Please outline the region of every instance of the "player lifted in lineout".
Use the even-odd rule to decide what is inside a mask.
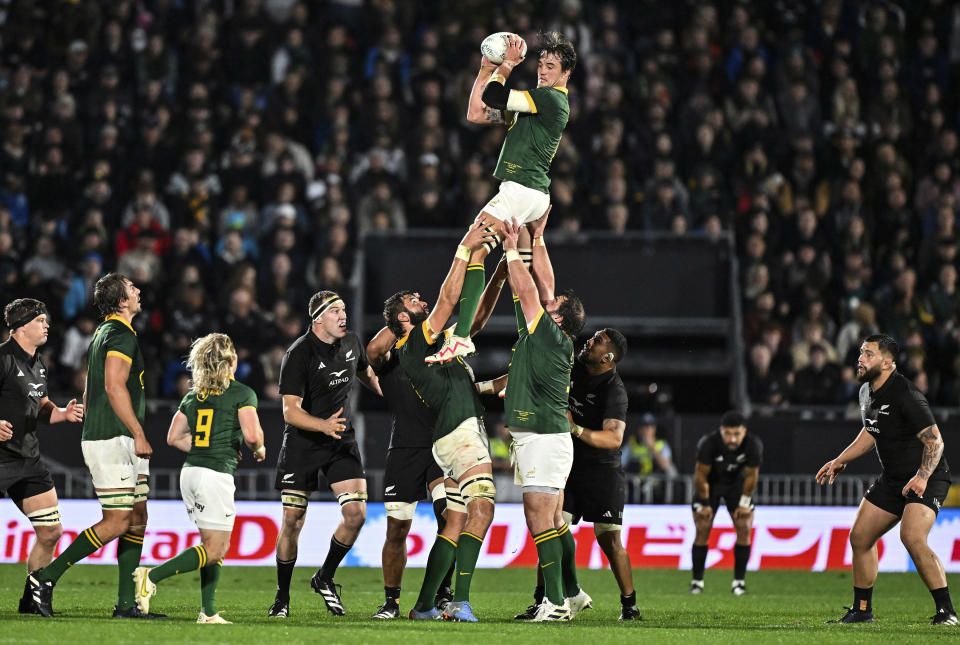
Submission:
[[[506,82],[514,68],[523,61],[524,41],[516,35],[510,34],[503,62],[498,67],[484,57],[469,99],[467,118],[472,123],[491,125],[505,124],[508,129],[494,173],[501,182],[498,193],[484,206],[481,215],[490,222],[499,238],[487,242],[471,256],[469,264],[482,266],[487,255],[504,237],[503,221],[514,218],[520,226],[539,218],[549,207],[549,168],[558,147],[569,116],[567,82],[578,60],[573,45],[557,32],[542,34],[537,69],[537,88],[527,91],[507,90]],[[427,358],[427,362],[444,362],[474,353],[475,348],[469,336],[473,317],[484,288],[485,274],[480,270],[468,272],[463,285],[458,321],[454,333],[447,338],[439,351]],[[523,230],[517,248],[527,264],[532,254],[529,234]]]

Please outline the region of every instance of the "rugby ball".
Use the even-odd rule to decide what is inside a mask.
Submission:
[[[486,37],[482,42],[480,48],[482,54],[492,63],[498,65],[503,62],[507,46],[507,38],[512,35],[517,35],[510,32],[496,32]],[[525,40],[521,50],[521,56],[525,58],[527,51]]]

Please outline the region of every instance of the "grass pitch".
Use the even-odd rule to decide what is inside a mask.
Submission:
[[[688,596],[689,572],[640,569],[634,573],[642,622],[619,623],[619,594],[610,571],[580,571],[580,583],[594,598],[594,607],[566,624],[529,624],[513,621],[511,617],[531,603],[535,572],[529,569],[477,570],[471,600],[481,624],[423,623],[405,620],[379,621],[369,619],[384,599],[379,569],[341,569],[336,580],[342,584],[346,617],[332,617],[308,585],[313,569],[297,568],[293,580],[290,619],[267,619],[275,588],[274,568],[224,567],[217,595],[218,610],[235,625],[196,625],[200,604],[199,573],[177,576],[162,582],[150,609],[170,615],[163,621],[111,620],[116,590],[116,567],[81,564],[64,576],[54,592],[54,608],[63,614],[53,619],[19,615],[16,610],[24,579],[23,565],[0,565],[0,643],[89,643],[99,645],[119,643],[273,643],[280,645],[296,643],[410,643],[415,645],[519,642],[622,643],[638,640],[654,643],[748,642],[753,643],[835,642],[850,643],[958,641],[960,628],[929,626],[934,603],[916,573],[881,574],[876,586],[874,604],[876,623],[868,625],[824,625],[824,620],[839,617],[852,600],[851,573],[748,572],[748,595],[735,598],[730,592],[731,571],[707,571],[705,594]],[[400,610],[407,612],[415,600],[423,570],[410,568],[406,574]],[[947,577],[960,590],[960,575]]]

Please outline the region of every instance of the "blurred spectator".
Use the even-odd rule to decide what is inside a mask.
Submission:
[[[815,344],[808,349],[809,362],[795,373],[794,381],[790,398],[791,403],[802,404],[838,404],[844,402],[845,394],[840,367],[834,362],[829,360],[827,349],[823,345]]]

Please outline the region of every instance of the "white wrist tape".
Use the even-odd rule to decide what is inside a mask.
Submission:
[[[750,496],[742,495],[740,498],[738,506],[745,508],[752,508],[752,499]]]

